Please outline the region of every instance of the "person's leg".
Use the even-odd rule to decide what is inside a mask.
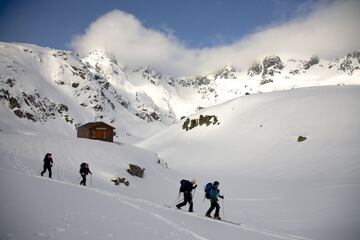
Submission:
[[[211,213],[214,209],[215,207],[214,203],[217,203],[212,201],[211,200],[211,205],[207,212],[206,211],[206,216],[211,217]]]
[[[85,182],[86,180],[85,175],[81,175],[82,179],[80,183],[80,185],[84,185],[85,187]]]
[[[187,204],[187,200],[186,193],[184,193],[184,198],[183,202],[180,203],[175,206],[179,209]]]
[[[189,204],[189,212],[193,212],[193,206],[192,195],[190,192],[186,194],[186,199]]]
[[[215,202],[214,206],[215,204],[215,212],[214,217],[219,217],[220,204],[219,206],[218,202]]]
[[[43,171],[41,172],[41,176],[44,176],[42,175],[46,172],[46,168],[47,167],[43,166]]]
[[[49,178],[52,178],[52,171],[50,166],[47,168],[49,172]]]

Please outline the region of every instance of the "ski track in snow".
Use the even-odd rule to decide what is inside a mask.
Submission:
[[[250,231],[263,234],[269,236],[275,237],[280,239],[295,240],[310,240],[310,238],[303,237],[290,234],[285,234],[258,227],[255,227],[241,223],[240,225],[236,225],[232,223],[217,220],[209,218],[205,218],[204,216],[200,216],[195,214],[183,211],[177,209],[173,209],[156,204],[146,200],[130,198],[125,196],[117,196],[122,198],[131,199],[131,201],[135,201],[144,203],[150,206],[151,207],[160,208],[163,210],[169,211],[173,211],[192,217],[200,219],[204,221],[210,221],[215,222],[220,224],[224,224],[238,229]],[[170,220],[163,216],[161,216],[162,218],[167,219],[170,223],[171,221]],[[160,214],[154,212],[152,213],[160,216]]]
[[[279,239],[294,240],[311,240],[307,238],[290,234],[286,234],[273,231],[259,227],[252,226],[242,223],[240,225],[236,225],[232,223],[226,222],[204,217],[196,214],[183,211],[166,207],[152,202],[147,200],[135,198],[114,193],[106,192],[108,191],[88,187],[87,190],[89,191],[93,191],[99,194],[106,195],[116,199],[122,203],[127,205],[141,212],[149,215],[153,218],[158,219],[177,231],[184,232],[195,239],[206,240],[209,239],[201,235],[190,228],[183,226],[185,222],[176,222],[172,220],[164,215],[155,210],[161,209],[162,211],[169,212],[167,211],[175,212],[178,214],[182,214],[192,218],[196,218],[204,222],[213,222],[219,224],[223,224],[229,227],[237,229],[241,231],[247,231],[259,233],[268,236],[274,237]],[[83,189],[84,187],[80,186],[77,184],[68,183],[63,181],[35,176],[31,174],[22,173],[17,171],[0,168],[0,171],[13,172],[11,173],[26,175],[30,177],[38,178],[45,181],[50,181]],[[70,227],[70,224],[66,223],[65,227],[58,227],[51,232],[47,237],[51,236],[52,239],[54,233],[59,233],[66,232],[66,229]],[[67,222],[69,220],[68,213],[63,221]]]

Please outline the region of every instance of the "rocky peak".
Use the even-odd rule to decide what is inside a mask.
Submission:
[[[336,65],[338,70],[346,73],[350,75],[352,75],[354,71],[359,70],[360,70],[360,53],[359,51],[355,51],[351,53],[350,53],[345,56],[341,58],[336,58],[329,66],[329,68],[331,68]]]
[[[281,71],[284,67],[284,66],[279,56],[267,56],[263,61],[263,72],[262,77],[265,78],[269,76],[274,76],[275,73],[281,73]]]
[[[251,67],[248,70],[247,75],[252,77],[257,75],[261,74],[263,68],[261,64],[258,62],[254,62],[256,63],[253,63]]]
[[[313,66],[314,65],[318,64],[319,62],[320,61],[318,56],[314,55],[310,58],[310,60],[305,62],[303,66],[305,70],[306,70]]]
[[[215,79],[236,79],[236,71],[235,67],[231,66],[225,66],[224,68],[218,71],[215,75]]]
[[[142,77],[148,81],[149,82],[157,86],[160,85],[160,81],[162,77],[162,74],[157,71],[151,67],[142,67],[137,69],[136,69],[132,72],[137,72],[141,73]]]

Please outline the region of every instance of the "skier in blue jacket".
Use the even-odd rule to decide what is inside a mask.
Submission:
[[[221,220],[221,219],[219,215],[220,206],[218,203],[218,197],[224,199],[224,195],[220,195],[220,190],[218,189],[219,183],[218,181],[215,181],[212,186],[210,193],[210,199],[211,205],[206,214],[207,217],[211,217],[211,212],[215,209],[214,219],[217,219]]]

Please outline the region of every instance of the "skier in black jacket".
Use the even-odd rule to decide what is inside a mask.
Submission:
[[[86,177],[89,173],[92,174],[92,173],[89,168],[89,165],[86,163],[82,163],[80,166],[80,171],[79,171],[82,177],[82,179],[80,183],[80,185],[86,186]]]
[[[175,206],[179,209],[189,203],[189,212],[193,212],[192,190],[196,188],[197,187],[195,178],[190,181],[184,179],[180,181],[180,185],[181,184],[179,192],[183,192],[184,199],[183,202],[180,203]]]
[[[47,169],[49,173],[49,178],[52,178],[52,172],[51,168],[53,164],[53,160],[51,154],[52,153],[47,153],[44,158],[43,163],[44,161],[43,170],[41,173],[41,176],[43,176],[43,175],[46,171]]]

